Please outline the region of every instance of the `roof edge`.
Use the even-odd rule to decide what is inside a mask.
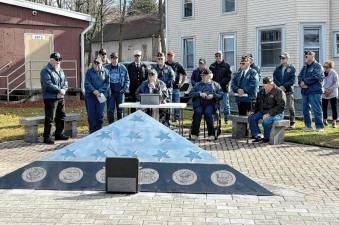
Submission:
[[[46,5],[38,3],[31,2],[22,0],[0,0],[0,3],[8,4],[9,5],[18,6],[31,9],[36,10],[43,12],[59,15],[72,18],[86,21],[93,22],[95,21],[95,18],[90,15],[77,12],[69,10]]]

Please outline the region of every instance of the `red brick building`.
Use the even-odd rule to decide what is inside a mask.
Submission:
[[[82,76],[84,73],[84,34],[91,29],[94,23],[94,19],[89,15],[26,1],[18,0],[0,0],[0,93],[3,99],[7,97],[7,93],[13,94],[19,90],[25,90],[29,92],[40,89],[40,71],[43,66],[47,64],[51,52],[56,51],[60,52],[64,60],[62,64],[69,81],[70,87],[79,90],[82,86]]]

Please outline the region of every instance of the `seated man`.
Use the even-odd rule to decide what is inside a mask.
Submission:
[[[158,73],[153,69],[152,69],[148,71],[148,79],[142,82],[140,86],[137,89],[135,93],[137,99],[140,101],[140,94],[160,94],[161,102],[164,104],[169,96],[168,91],[164,82],[159,79],[158,78]]]
[[[283,120],[283,114],[286,102],[286,96],[284,92],[274,84],[271,78],[265,77],[263,80],[263,88],[259,92],[256,101],[255,107],[255,111],[249,117],[249,124],[251,133],[254,140],[253,142],[261,142],[265,143],[269,142],[271,128],[274,121]],[[264,130],[264,138],[259,136],[260,130],[258,126],[258,120],[263,119],[262,123]]]
[[[191,134],[191,137],[194,141],[198,138],[201,119],[203,113],[207,125],[208,133],[208,140],[214,140],[214,136],[215,130],[213,124],[213,115],[216,109],[216,103],[223,98],[223,94],[222,90],[220,86],[216,81],[212,81],[213,73],[207,68],[201,72],[202,81],[198,82],[190,91],[190,97],[192,97],[193,107],[194,110]]]
[[[165,83],[159,79],[158,78],[158,74],[156,70],[152,69],[148,71],[148,79],[142,82],[142,83],[137,89],[135,93],[135,95],[138,101],[140,101],[140,94],[158,94],[160,95],[161,103],[167,103],[165,102],[169,100],[169,95],[168,90]],[[159,112],[161,120],[161,121],[164,125],[169,127],[170,125],[168,120],[166,120],[166,116],[169,110],[165,109],[160,109]],[[147,109],[146,112],[148,115],[152,116],[151,109]]]

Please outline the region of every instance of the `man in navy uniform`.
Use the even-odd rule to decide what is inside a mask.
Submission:
[[[230,69],[230,65],[224,61],[223,55],[222,51],[218,51],[215,53],[215,57],[216,61],[210,65],[209,69],[212,71],[213,75],[213,81],[218,82],[221,87],[223,91],[223,101],[224,121],[226,125],[228,122],[228,117],[230,114],[229,93],[228,95],[229,90],[229,86],[231,79],[231,75],[232,73]]]
[[[240,65],[240,69],[235,75],[232,81],[231,87],[233,92],[236,97],[236,101],[238,106],[239,115],[246,116],[252,109],[252,104],[256,98],[256,95],[259,89],[259,79],[257,71],[250,67],[250,61],[249,57],[244,56],[241,60]]]
[[[108,99],[110,91],[109,86],[110,85],[108,72],[102,65],[102,61],[101,57],[97,57],[93,63],[93,67],[87,71],[85,78],[85,100],[88,119],[89,133],[92,133],[96,131],[101,129],[103,124],[103,118],[105,103],[102,99]]]
[[[191,78],[191,82],[192,88],[198,83],[201,81],[201,74],[206,68],[206,60],[201,58],[200,58],[198,62],[198,68],[195,69],[192,73]]]
[[[321,105],[321,96],[323,92],[322,87],[322,82],[324,78],[324,72],[322,67],[315,59],[315,53],[311,51],[305,51],[304,56],[305,54],[305,64],[300,73],[298,77],[298,83],[301,88],[301,91],[303,103],[303,107],[304,123],[305,125],[304,130],[307,131],[313,130],[312,126],[311,121],[310,109],[312,109],[314,114],[316,130],[318,132],[324,131],[323,117],[323,113]]]
[[[131,102],[136,102],[136,97],[135,93],[137,89],[142,83],[144,81],[147,79],[147,73],[148,69],[146,65],[141,60],[142,54],[140,50],[136,50],[135,52],[134,50],[134,61],[130,63],[127,67],[128,72],[130,81],[130,85],[129,89],[130,99]],[[130,112],[135,112],[136,108],[132,108]]]
[[[66,140],[69,138],[63,134],[64,129],[65,113],[65,108],[64,97],[66,92],[68,88],[68,83],[64,72],[61,67],[62,58],[59,52],[55,52],[50,55],[50,62],[41,70],[40,74],[40,78],[44,103],[45,119],[44,125],[43,142],[47,144],[54,144],[50,134],[53,121],[55,121],[55,140]]]
[[[123,109],[119,107],[119,104],[123,103],[125,94],[129,87],[130,82],[128,72],[126,68],[123,64],[118,63],[118,57],[117,53],[114,52],[110,55],[111,59],[111,64],[106,65],[105,67],[108,71],[108,72],[110,79],[110,87],[111,95],[107,102],[108,112],[107,111],[107,116],[109,123],[110,124],[114,122],[114,113],[116,107],[117,109],[117,119],[121,119],[123,115]]]
[[[278,87],[274,84],[271,78],[265,77],[263,80],[263,87],[258,94],[255,105],[255,109],[253,113],[248,117],[250,129],[253,139],[256,139],[252,142],[261,142],[265,143],[269,142],[271,128],[274,121],[283,120],[283,114],[286,102],[286,97],[284,92]],[[258,122],[261,118],[263,120],[262,124],[264,129],[264,136],[263,138],[259,136],[260,130],[258,126]]]
[[[192,128],[191,133],[191,137],[194,141],[198,139],[200,124],[203,114],[207,125],[208,133],[208,140],[214,140],[214,136],[215,130],[213,123],[213,115],[215,112],[217,103],[222,99],[223,95],[222,89],[218,83],[212,80],[213,74],[209,69],[205,69],[201,74],[202,78],[202,81],[198,83],[191,89],[190,93],[190,97],[192,97],[193,107],[194,112],[193,115]]]
[[[290,124],[289,129],[294,129],[295,127],[295,114],[294,101],[293,94],[294,90],[293,86],[296,80],[296,71],[295,67],[291,64],[289,64],[289,60],[290,56],[287,52],[285,52],[280,55],[280,59],[281,65],[277,66],[273,74],[273,78],[275,85],[277,85],[286,95],[287,107],[289,111],[290,116],[289,114]]]
[[[167,52],[167,61],[164,63],[169,66],[173,69],[175,76],[175,81],[173,85],[172,100],[172,102],[176,103],[180,103],[180,89],[183,85],[185,83],[186,77],[187,75],[185,70],[181,64],[179,62],[175,61],[175,55],[174,51],[171,50]],[[180,116],[180,110],[178,109],[174,109],[175,118],[173,119],[178,120]]]

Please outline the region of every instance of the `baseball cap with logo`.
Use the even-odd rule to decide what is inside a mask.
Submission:
[[[206,64],[206,60],[202,58],[199,59],[199,64],[204,64],[205,65]]]
[[[215,52],[215,56],[219,54],[219,55],[223,55],[222,51],[218,50],[219,51]]]
[[[61,54],[58,52],[53,52],[50,56],[51,59],[60,60],[62,60]]]

